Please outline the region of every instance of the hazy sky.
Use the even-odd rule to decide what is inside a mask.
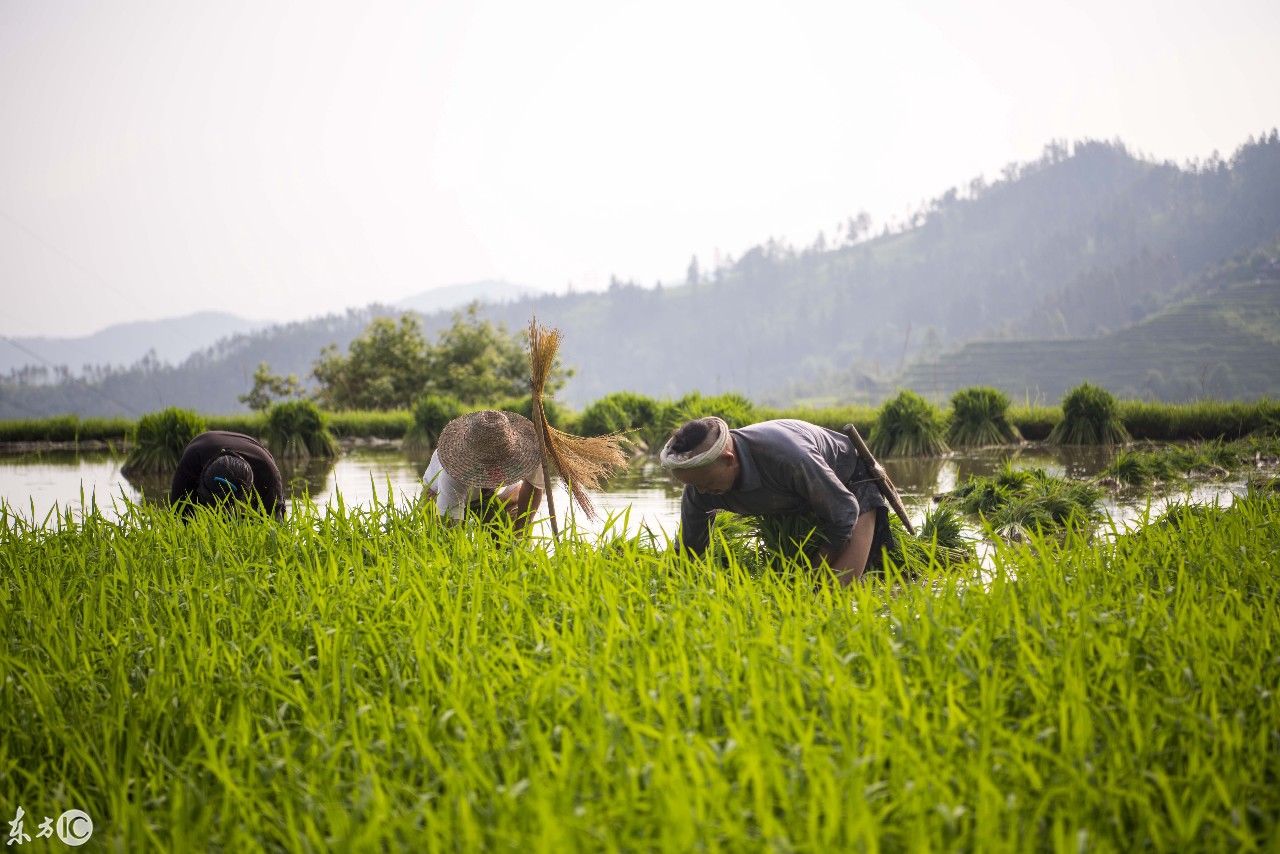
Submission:
[[[0,333],[74,335],[120,321],[219,309],[259,318],[290,319],[398,297],[435,286],[495,277],[546,288],[599,287],[613,274],[645,283],[681,280],[692,253],[709,267],[717,250],[735,255],[772,235],[803,243],[862,209],[882,223],[981,173],[993,178],[1007,161],[1034,158],[1051,138],[1119,137],[1143,153],[1178,160],[1230,152],[1248,136],[1280,124],[1280,4],[1274,0],[1011,2],[510,2],[84,2],[0,0]]]

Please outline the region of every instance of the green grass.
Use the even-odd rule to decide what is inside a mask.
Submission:
[[[1194,477],[1217,479],[1255,469],[1255,459],[1259,457],[1273,458],[1280,455],[1280,437],[1257,436],[1230,442],[1215,441],[1181,444],[1159,447],[1134,447],[1119,451],[1114,459],[1099,475],[1103,478],[1113,478],[1121,487],[1150,489],[1180,487],[1186,479]]]
[[[1273,850],[1280,841],[1280,661],[1275,640],[1280,634],[1280,498],[1252,496],[1229,508],[1097,542],[1074,536],[995,546],[986,583],[964,568],[942,574],[917,566],[925,584],[886,579],[847,590],[786,582],[785,576],[659,553],[617,537],[603,550],[570,541],[556,555],[466,528],[442,529],[428,509],[337,509],[325,517],[301,503],[286,522],[230,523],[204,512],[186,527],[158,508],[132,507],[118,524],[94,515],[30,528],[0,512],[0,624],[5,640],[0,697],[0,765],[7,805],[37,817],[82,808],[95,820],[94,847],[110,850],[953,850]]]
[[[908,390],[904,390],[881,407],[867,443],[876,457],[905,456],[934,456],[946,453],[949,449],[945,441],[946,421],[942,412],[920,396]]]

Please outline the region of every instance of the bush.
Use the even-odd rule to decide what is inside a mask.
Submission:
[[[945,422],[942,413],[934,406],[917,394],[909,390],[904,390],[882,407],[868,443],[873,453],[879,456],[935,456],[949,451],[945,439]]]
[[[552,400],[544,398],[543,403],[543,410],[549,424],[559,429],[568,431],[574,420],[571,411]],[[532,420],[533,416],[531,395],[520,398],[509,398],[495,402],[491,408],[505,411],[516,412]],[[468,411],[479,409],[486,407],[471,407]]]
[[[1068,393],[1062,404],[1063,416],[1050,434],[1048,440],[1051,444],[1064,445],[1093,445],[1122,443],[1129,440],[1129,435],[1118,416],[1118,406],[1114,396],[1104,389],[1085,382]]]
[[[169,472],[175,469],[183,451],[189,442],[207,429],[204,419],[195,412],[172,407],[161,411],[144,415],[139,419],[131,437],[133,446],[122,468],[122,473],[128,476],[159,474]]]
[[[664,407],[657,401],[649,397],[631,392],[616,392],[599,399],[584,410],[579,422],[580,432],[586,436],[598,436],[627,431],[634,431],[639,439],[650,444],[655,432],[660,431]]]
[[[1008,419],[1009,399],[1002,391],[988,387],[973,387],[956,392],[951,399],[952,411],[948,434],[950,445],[958,447],[972,447],[1015,443],[1022,437]]]
[[[440,433],[447,424],[467,411],[466,407],[454,397],[445,395],[428,394],[419,399],[413,410],[413,420],[404,438],[404,450],[411,453],[425,453],[431,450],[437,442]]]
[[[302,400],[294,400],[273,405],[268,411],[263,433],[265,443],[278,459],[290,461],[300,461],[312,458],[332,458],[338,455],[337,443],[328,429],[325,416],[313,402]]]

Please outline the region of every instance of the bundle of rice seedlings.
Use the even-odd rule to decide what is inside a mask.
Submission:
[[[956,490],[943,497],[944,506],[949,506],[960,512],[980,517],[1005,539],[1022,540],[1032,530],[1062,531],[1090,526],[1101,517],[1101,489],[1093,484],[1054,477],[1039,469],[1014,470],[1007,462],[1005,467],[993,477],[972,477]]]
[[[956,392],[951,399],[952,410],[947,440],[954,447],[973,447],[1014,443],[1022,439],[1016,427],[1009,422],[1007,415],[1010,404],[1009,398],[997,389],[986,387],[973,387]]]
[[[945,453],[949,450],[945,440],[946,427],[942,413],[925,399],[910,390],[903,390],[899,395],[885,404],[879,414],[867,445],[876,456],[930,456]]]
[[[1154,474],[1147,455],[1139,452],[1127,451],[1121,451],[1111,463],[1103,470],[1102,475],[1112,477],[1121,484],[1128,487],[1141,487],[1153,480]]]
[[[122,474],[131,477],[168,473],[175,469],[183,451],[189,442],[207,429],[203,418],[192,411],[171,407],[159,412],[146,414],[139,419],[131,435],[132,448],[122,468]]]
[[[328,459],[337,457],[339,452],[337,443],[330,432],[324,415],[312,401],[294,400],[274,404],[268,412],[263,429],[263,440],[276,458],[286,462],[299,462],[314,458]]]
[[[1068,393],[1062,404],[1063,417],[1049,434],[1048,443],[1058,445],[1086,445],[1117,444],[1129,441],[1130,437],[1119,417],[1117,403],[1114,397],[1104,389],[1085,382]]]
[[[466,407],[454,397],[446,395],[427,394],[420,398],[414,407],[412,424],[406,432],[403,443],[403,450],[410,454],[428,454],[437,442],[440,432],[452,420],[466,413]]]
[[[574,436],[552,427],[545,418],[543,397],[547,378],[554,363],[561,339],[559,329],[545,330],[533,319],[529,329],[532,405],[537,416],[533,421],[542,425],[544,452],[556,471],[566,482],[574,501],[589,519],[595,519],[595,509],[587,490],[597,490],[606,477],[626,465],[627,456],[623,450],[623,437],[615,434],[595,437]],[[554,519],[554,507],[548,490],[548,505]]]

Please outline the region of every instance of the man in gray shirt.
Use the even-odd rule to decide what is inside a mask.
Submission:
[[[804,421],[783,418],[731,430],[721,418],[713,417],[690,420],[675,432],[662,450],[660,461],[684,487],[678,545],[698,555],[708,546],[710,520],[717,510],[759,516],[813,513],[826,542],[818,549],[818,557],[830,566],[844,586],[862,577],[870,560],[878,562],[881,548],[891,544],[887,504],[847,436]]]

